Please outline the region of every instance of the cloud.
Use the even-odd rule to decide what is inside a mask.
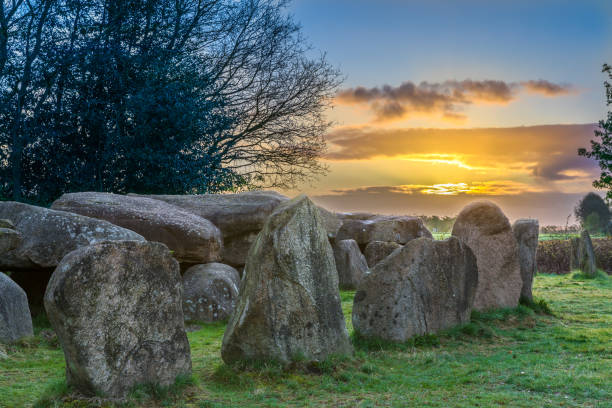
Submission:
[[[331,194],[343,195],[350,193],[383,194],[385,193],[406,194],[419,194],[437,196],[447,196],[466,195],[478,197],[493,196],[500,196],[522,194],[526,192],[543,192],[547,190],[532,185],[511,180],[492,180],[488,181],[467,183],[463,182],[459,183],[452,183],[425,185],[411,184],[407,185],[387,186],[376,186],[364,187],[356,189],[337,189],[330,191]]]
[[[596,127],[595,123],[583,125],[552,125],[505,128],[448,129],[419,129],[340,128],[330,133],[327,137],[329,149],[326,159],[331,161],[364,160],[379,158],[392,158],[418,162],[454,165],[465,169],[485,171],[492,169],[503,169],[521,171],[530,176],[550,181],[560,181],[592,176],[599,171],[595,162],[577,155],[577,148],[588,146]]]
[[[575,205],[585,193],[540,192],[530,191],[519,194],[491,194],[487,195],[469,194],[439,195],[426,194],[419,192],[406,193],[402,186],[375,186],[357,189],[337,191],[326,194],[315,195],[311,197],[317,204],[334,211],[349,212],[358,212],[362,211],[387,214],[456,216],[463,207],[472,201],[486,199],[494,202],[499,205],[511,221],[520,218],[538,218],[541,225],[561,225],[565,224],[567,216],[572,214]]]
[[[396,87],[388,85],[370,88],[360,87],[346,89],[339,92],[335,100],[338,105],[367,105],[375,114],[375,121],[382,122],[403,119],[411,115],[421,113],[438,114],[447,119],[454,120],[464,120],[466,116],[460,112],[470,104],[487,103],[506,104],[516,99],[519,92],[524,89],[528,92],[549,96],[565,95],[571,91],[572,87],[566,84],[557,84],[544,80],[533,80],[521,82],[508,82],[497,80],[484,80],[478,81],[467,79],[462,81],[451,80],[438,83],[422,82],[418,84],[408,81]]]
[[[521,84],[527,92],[552,97],[560,95],[565,95],[571,93],[575,91],[574,87],[568,84],[558,84],[552,83],[548,81],[540,79],[541,80],[535,80],[525,81],[521,83]]]

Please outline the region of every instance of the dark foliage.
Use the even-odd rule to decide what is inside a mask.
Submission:
[[[608,111],[606,119],[599,121],[599,128],[595,132],[596,139],[591,141],[591,151],[584,148],[578,150],[578,155],[589,157],[597,160],[601,169],[601,174],[599,179],[593,182],[594,187],[608,190],[607,195],[607,200],[612,200],[612,111]],[[604,83],[607,100],[607,106],[612,105],[612,84],[606,80]],[[602,72],[607,73],[609,79],[612,80],[612,66],[604,63]]]
[[[313,60],[296,23],[284,13],[285,1],[269,0],[0,0],[0,197],[46,204],[63,192],[92,190],[122,193],[200,193],[234,189],[246,186],[288,186],[324,170],[318,161],[326,146],[322,136],[329,124],[321,115],[338,84],[338,73],[321,57]]]
[[[608,206],[600,196],[591,192],[584,196],[582,200],[578,204],[574,211],[577,219],[579,220],[583,227],[591,233],[605,233],[609,224],[611,216]]]
[[[570,261],[571,247],[570,240],[548,240],[539,242],[537,250],[537,269],[538,273],[555,274],[565,274],[570,272]],[[608,274],[612,274],[612,238],[605,239],[592,239],[597,267]]]

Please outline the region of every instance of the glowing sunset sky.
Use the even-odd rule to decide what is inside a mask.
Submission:
[[[295,0],[290,11],[302,24],[305,35],[317,48],[325,51],[330,62],[341,70],[346,79],[328,115],[336,124],[327,137],[329,150],[325,160],[331,170],[327,176],[300,188],[321,204],[333,210],[412,214],[454,215],[468,202],[483,197],[498,202],[510,218],[539,217],[541,225],[564,224],[580,196],[592,190],[591,182],[600,173],[595,162],[576,155],[577,147],[587,147],[596,124],[606,113],[601,65],[612,60],[612,1],[505,1]]]

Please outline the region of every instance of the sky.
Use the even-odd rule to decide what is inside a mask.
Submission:
[[[591,183],[600,173],[595,161],[576,155],[578,147],[588,147],[596,125],[606,115],[602,63],[612,63],[612,1],[546,1],[508,1],[294,0],[289,8],[309,42],[343,73],[344,80],[327,115],[335,123],[326,136],[328,151],[323,160],[330,170],[327,175],[298,187],[320,204],[335,211],[365,211],[393,214],[454,216],[469,202],[486,198],[499,204],[510,219],[538,218],[541,225],[565,225],[578,199],[593,189]]]

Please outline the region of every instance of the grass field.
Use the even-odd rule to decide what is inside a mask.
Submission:
[[[146,387],[136,390],[126,403],[116,404],[106,401],[78,399],[65,388],[63,352],[41,322],[36,323],[36,337],[6,350],[8,356],[0,360],[0,407],[43,406],[89,407],[94,406],[171,407],[307,407],[311,406],[346,407],[612,407],[612,279],[585,280],[577,275],[552,276],[540,275],[534,280],[535,295],[546,302],[554,315],[540,314],[525,306],[486,314],[474,314],[472,323],[437,336],[420,337],[407,344],[383,344],[352,337],[356,351],[353,357],[326,361],[317,365],[297,366],[285,371],[275,365],[251,367],[244,371],[227,367],[220,358],[220,344],[224,329],[224,324],[209,325],[189,335],[192,350],[193,377],[179,380],[176,386],[165,389]],[[342,292],[343,307],[351,333],[350,315],[353,292]]]

